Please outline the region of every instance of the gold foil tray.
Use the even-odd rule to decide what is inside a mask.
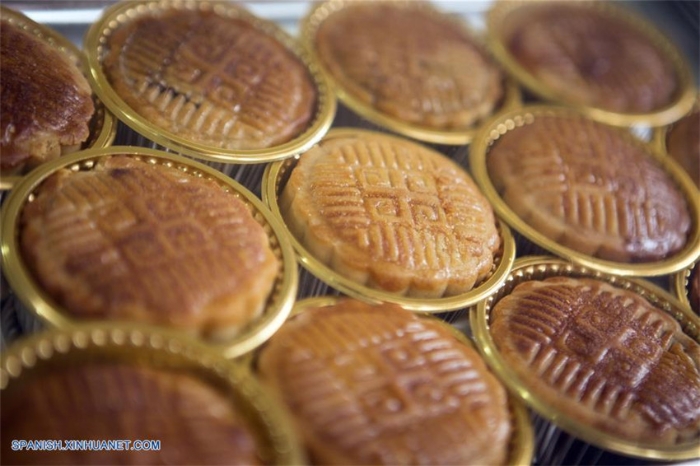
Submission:
[[[256,347],[274,333],[288,316],[294,301],[298,285],[297,265],[292,247],[285,235],[283,227],[258,198],[237,182],[213,169],[193,160],[160,151],[137,147],[113,146],[109,148],[83,151],[51,161],[28,175],[13,190],[3,206],[2,219],[2,247],[3,271],[10,285],[23,305],[43,322],[59,328],[69,328],[77,323],[76,319],[71,318],[69,312],[58,305],[37,284],[22,257],[19,242],[19,221],[24,204],[32,201],[34,192],[46,178],[63,167],[74,171],[91,170],[99,159],[113,155],[127,155],[150,163],[171,166],[197,177],[205,177],[218,183],[223,189],[242,201],[247,205],[256,221],[261,224],[269,238],[271,247],[281,266],[263,313],[229,341],[214,344],[225,357],[234,358]]]
[[[553,408],[548,401],[532,392],[517,376],[502,358],[490,334],[490,313],[498,301],[509,294],[518,284],[531,280],[542,280],[549,277],[558,276],[592,278],[606,282],[616,287],[632,291],[645,299],[656,307],[674,317],[687,335],[700,343],[700,319],[670,294],[650,282],[644,280],[624,278],[572,264],[557,258],[542,256],[530,256],[517,259],[510,275],[502,288],[496,293],[478,304],[475,312],[470,313],[470,323],[477,345],[493,370],[517,397],[524,401],[529,407],[549,421],[572,435],[600,448],[630,456],[668,461],[675,460],[686,460],[700,457],[700,447],[694,442],[681,444],[666,448],[655,448],[620,438],[574,419]]]
[[[700,303],[695,303],[695,309],[690,301],[690,279],[695,269],[695,273],[700,273],[700,257],[697,261],[688,267],[672,275],[671,280],[671,289],[680,302],[697,314],[700,315]]]
[[[285,412],[252,377],[207,345],[176,332],[151,327],[102,322],[89,325],[79,325],[68,328],[48,330],[19,340],[3,352],[0,367],[0,391],[5,401],[10,402],[10,393],[21,389],[35,374],[67,367],[74,367],[84,364],[127,364],[182,372],[209,383],[227,397],[250,426],[256,436],[264,464],[304,464],[305,457]],[[161,448],[165,451],[173,447],[163,440]]]
[[[352,0],[332,0],[316,2],[301,23],[300,32],[302,42],[312,58],[313,62],[320,68],[328,81],[332,83],[335,92],[340,101],[361,117],[365,118],[371,122],[405,136],[425,142],[449,145],[457,145],[468,144],[474,136],[478,123],[468,129],[452,129],[442,130],[408,123],[378,110],[355,96],[340,85],[323,65],[316,52],[315,41],[316,34],[323,21],[331,15],[354,3]],[[517,107],[521,105],[521,96],[520,89],[514,81],[504,77],[504,95],[500,104],[494,112]],[[427,2],[421,2],[398,0],[388,0],[400,4],[404,4],[413,8],[420,8],[443,19],[450,17],[434,8]],[[466,36],[472,38],[475,44],[481,47],[484,53],[490,57],[490,51],[485,47],[484,40],[468,27],[465,22],[452,18],[464,31]],[[498,66],[495,59],[494,63]]]
[[[513,432],[510,445],[508,458],[506,464],[524,466],[532,464],[534,448],[534,432],[526,406],[517,398],[517,397],[509,393],[508,399],[513,425]],[[309,309],[335,305],[342,298],[335,296],[316,296],[318,297],[307,298],[296,302],[290,315],[293,316],[304,312]],[[429,314],[423,314],[421,318],[429,319],[434,322],[442,323],[454,336],[457,340],[475,350],[474,343],[453,326]],[[250,368],[255,374],[255,359],[257,351],[247,354],[246,359],[241,361],[243,365]]]
[[[294,39],[276,24],[259,18],[233,2],[212,0],[165,0],[155,1],[142,0],[119,2],[105,10],[101,18],[92,25],[86,34],[85,47],[91,82],[100,97],[117,118],[135,131],[161,146],[194,158],[211,162],[244,164],[251,163],[260,163],[283,159],[307,149],[322,137],[330,126],[335,113],[336,101],[332,91],[317,67],[310,61]],[[101,65],[107,52],[107,39],[116,29],[143,16],[160,14],[172,9],[212,11],[222,16],[236,18],[247,22],[259,31],[277,40],[305,64],[314,82],[317,94],[316,113],[307,129],[297,137],[285,143],[268,148],[243,150],[224,149],[195,142],[168,131],[154,124],[130,108],[116,93],[109,82]]]
[[[571,102],[567,98],[546,85],[526,70],[510,53],[506,44],[511,33],[508,21],[530,8],[546,7],[547,2],[535,2],[524,0],[496,0],[487,15],[487,42],[494,55],[501,64],[518,82],[535,95],[544,100],[559,104],[570,105],[596,120],[616,126],[661,126],[675,121],[687,112],[693,104],[695,93],[693,82],[693,74],[689,65],[679,50],[652,24],[632,11],[616,5],[612,2],[583,0],[578,0],[577,4],[596,9],[605,15],[625,21],[631,27],[648,37],[671,61],[679,81],[678,89],[673,100],[665,106],[655,111],[646,113],[624,113],[610,111],[590,106],[576,105]]]
[[[88,76],[83,54],[73,43],[56,31],[44,25],[35,22],[21,13],[0,5],[0,18],[23,29],[41,39],[65,55],[83,71],[86,77]],[[95,107],[95,112],[90,122],[90,133],[88,139],[82,144],[81,149],[96,148],[102,148],[111,145],[116,135],[116,120],[97,96],[93,91],[93,99]],[[13,175],[11,176],[1,176],[0,181],[0,191],[11,189],[21,179],[22,175]]]
[[[493,206],[498,215],[516,231],[533,243],[553,254],[578,264],[608,273],[624,276],[658,276],[673,273],[686,267],[700,254],[700,203],[695,186],[686,173],[670,158],[661,156],[653,147],[652,143],[644,143],[633,136],[620,130],[630,141],[641,146],[649,156],[654,158],[676,183],[688,202],[692,225],[686,244],[683,249],[671,257],[658,261],[643,263],[626,263],[604,260],[584,254],[562,245],[550,239],[535,229],[518,216],[501,197],[490,178],[487,167],[487,159],[490,148],[500,137],[513,129],[527,125],[540,116],[557,117],[587,116],[583,112],[570,108],[542,105],[536,105],[502,113],[494,117],[482,126],[477,137],[471,147],[470,155],[470,164],[474,178]]]
[[[297,254],[298,261],[313,275],[337,290],[349,296],[371,302],[392,302],[412,311],[436,313],[455,310],[471,306],[493,292],[505,279],[515,259],[515,242],[508,226],[503,221],[497,221],[502,242],[500,253],[495,259],[496,264],[489,277],[477,285],[469,292],[453,296],[434,299],[410,297],[368,287],[338,273],[311,254],[291,232],[285,223],[278,202],[278,198],[299,158],[295,157],[290,159],[268,165],[263,176],[262,193],[264,202],[269,206],[275,217],[279,219],[283,225],[285,235],[289,238]],[[342,128],[335,128],[328,133],[325,139],[356,134],[365,130]]]

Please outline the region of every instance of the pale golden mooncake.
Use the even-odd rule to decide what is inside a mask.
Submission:
[[[90,132],[89,124],[95,110],[90,86],[75,62],[65,53],[14,22],[4,19],[0,23],[0,72],[2,79],[0,90],[0,174],[18,174],[45,161],[76,150],[88,139]]]
[[[621,113],[643,113],[656,111],[670,104],[678,93],[679,82],[672,63],[665,52],[645,34],[621,17],[606,13],[603,9],[581,2],[531,2],[515,10],[509,17],[506,48],[516,61],[535,78],[560,95],[569,103],[584,105]],[[634,14],[623,10],[622,14]]]
[[[26,378],[20,390],[3,390],[2,429],[8,440],[2,442],[3,464],[200,464],[245,465],[262,464],[254,434],[243,413],[238,410],[233,399],[206,382],[187,373],[119,364],[87,364],[78,366],[54,368]],[[127,440],[131,442],[129,447],[120,450],[106,448],[53,450],[11,450],[11,438],[29,440],[92,441],[95,446],[104,441]],[[161,446],[145,451],[131,450],[137,440],[157,440]],[[60,442],[67,447],[71,444]]]
[[[700,190],[700,110],[696,110],[673,124],[668,130],[666,137],[666,148],[668,153],[688,174]]]
[[[355,300],[342,300],[333,306],[308,309],[286,322],[261,350],[258,361],[258,370],[263,381],[272,387],[289,408],[315,464],[506,464],[512,430],[505,389],[489,371],[476,351],[456,338],[453,330],[440,322],[426,320],[393,304],[371,305]]]
[[[468,128],[494,111],[504,93],[503,78],[501,71],[473,40],[463,27],[450,18],[429,8],[422,2],[348,2],[348,4],[330,14],[319,26],[313,41],[320,62],[342,89],[355,98],[384,114],[410,124],[435,129],[453,129]]]
[[[276,39],[257,29],[247,20],[217,14],[209,10],[172,7],[138,17],[119,26],[106,40],[107,53],[103,60],[103,67],[106,77],[116,93],[138,115],[167,132],[190,142],[230,150],[245,150],[266,148],[287,142],[304,132],[314,115],[316,107],[316,89],[304,63]]]
[[[461,167],[443,155],[410,141],[378,133],[360,132],[325,139],[301,156],[280,196],[280,210],[292,233],[314,257],[342,275],[369,287],[403,295],[436,298],[464,293],[470,290],[491,272],[501,241],[492,208],[470,177]]]
[[[21,213],[20,244],[23,259],[41,288],[73,317],[80,319],[118,319],[173,326],[216,339],[230,337],[262,312],[275,281],[280,265],[271,248],[265,230],[254,218],[245,203],[213,181],[191,175],[175,168],[143,162],[124,155],[102,158],[94,169],[75,173],[65,169],[55,173],[40,186],[33,201],[26,204]]]
[[[487,154],[488,174],[500,196],[521,219],[549,239],[581,253],[606,260],[628,263],[652,262],[672,256],[685,246],[692,223],[686,199],[673,179],[653,158],[646,148],[618,129],[577,116],[537,116],[532,123],[509,131],[497,140]]]
[[[574,420],[624,439],[653,447],[700,443],[700,344],[684,334],[677,321],[632,291],[621,289],[598,280],[555,277],[540,281],[523,282],[495,304],[490,315],[490,332],[501,356],[528,390]]]

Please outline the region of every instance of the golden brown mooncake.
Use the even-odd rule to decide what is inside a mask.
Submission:
[[[606,260],[629,263],[651,262],[672,256],[685,246],[692,224],[686,199],[673,179],[653,158],[646,148],[621,130],[579,116],[537,116],[532,123],[509,131],[498,139],[487,154],[488,174],[500,196],[520,218],[549,239],[581,253]]]
[[[22,257],[40,286],[71,316],[78,319],[117,319],[172,326],[217,339],[230,337],[262,312],[274,284],[280,265],[271,248],[265,230],[254,218],[245,203],[213,181],[186,173],[178,169],[140,161],[132,157],[116,156],[101,158],[94,169],[75,173],[65,169],[52,175],[38,189],[34,201],[26,204],[21,213],[19,239]]]
[[[330,14],[319,26],[313,41],[320,62],[342,89],[357,99],[384,114],[410,124],[437,129],[455,129],[468,128],[494,111],[503,95],[503,77],[501,71],[473,40],[463,27],[450,18],[429,8],[422,2],[348,2],[349,4]]]
[[[281,194],[280,210],[292,233],[314,257],[342,275],[369,287],[404,295],[436,298],[464,293],[470,290],[491,272],[501,241],[491,206],[465,171],[450,159],[421,145],[396,137],[368,132],[358,132],[327,138],[302,155]]]
[[[696,110],[673,124],[667,132],[666,141],[666,148],[669,155],[681,165],[695,183],[700,190],[700,110]]]
[[[508,33],[505,46],[514,59],[529,73],[568,102],[621,113],[645,113],[658,110],[670,104],[678,91],[679,83],[672,63],[665,52],[637,27],[623,17],[634,13],[623,9],[616,16],[585,2],[532,2],[515,10],[508,17]]]
[[[254,434],[243,413],[238,410],[233,399],[206,382],[187,373],[119,364],[92,364],[52,368],[27,379],[20,389],[3,391],[2,429],[8,440],[1,443],[4,464],[238,464],[243,465],[262,464]],[[94,441],[130,440],[130,447],[121,450],[97,449],[93,451],[69,448],[65,451],[11,450],[10,438],[27,440]],[[158,440],[161,446],[148,451],[130,450],[136,440]]]
[[[522,283],[495,304],[490,314],[490,332],[501,356],[529,391],[572,419],[620,438],[650,446],[667,446],[700,441],[700,344],[683,333],[678,322],[634,292],[616,287],[599,280],[568,277],[553,277],[541,281],[535,280]]]
[[[90,86],[81,71],[68,55],[14,22],[4,19],[0,23],[0,72],[2,79],[0,90],[0,173],[5,175],[19,173],[43,162],[78,149],[89,136],[89,123],[95,110]]]
[[[304,132],[314,115],[316,104],[316,90],[311,77],[303,62],[273,37],[257,29],[247,20],[217,14],[208,10],[171,7],[138,17],[118,27],[107,39],[107,53],[103,60],[103,67],[106,77],[116,93],[135,113],[167,132],[194,143],[230,150],[246,150],[266,148],[284,143]]]
[[[453,330],[440,322],[419,317],[393,304],[370,305],[356,300],[345,299],[329,307],[311,308],[288,320],[259,352],[258,369],[263,381],[271,386],[290,409],[315,464],[506,464],[512,429],[505,390],[489,371],[476,351],[456,338]]]

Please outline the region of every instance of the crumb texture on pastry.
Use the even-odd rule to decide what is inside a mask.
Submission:
[[[323,141],[302,156],[283,191],[280,202],[283,215],[292,232],[315,257],[342,275],[368,286],[411,296],[438,297],[468,292],[492,271],[501,242],[492,208],[470,177],[460,166],[438,153],[406,140],[373,133],[353,136],[333,138]]]
[[[490,314],[490,331],[500,354],[527,387],[540,398],[571,418],[624,439],[654,446],[697,443],[700,439],[700,344],[684,334],[677,321],[632,291],[621,289],[597,280],[555,277],[539,281],[528,281],[520,284],[509,294],[497,302]]]
[[[607,14],[589,5],[577,5],[573,2],[535,2],[515,10],[507,21],[509,33],[506,46],[515,59],[530,73],[570,102],[625,113],[643,113],[658,110],[670,104],[675,97],[679,85],[672,62],[653,41],[622,18]]]
[[[77,65],[63,52],[12,22],[3,19],[0,23],[0,71],[2,78],[0,89],[0,170],[3,174],[20,172],[25,169],[59,156],[86,141],[90,135],[89,123],[94,111],[91,88]]]
[[[390,116],[409,123],[439,129],[468,128],[495,110],[503,94],[503,77],[499,69],[480,49],[460,25],[434,11],[429,11],[419,2],[394,3],[388,2],[357,2],[329,15],[321,24],[314,39],[315,48],[321,61],[344,90],[365,103]]]
[[[54,174],[40,187],[35,200],[27,204],[21,214],[20,247],[25,261],[40,284],[60,306],[76,318],[125,319],[175,326],[206,335],[215,334],[227,328],[238,329],[261,312],[271,291],[280,265],[270,246],[268,237],[245,203],[213,181],[197,177],[174,168],[143,162],[127,156],[113,156],[101,160],[94,169],[75,173],[65,171]]]
[[[203,381],[187,373],[119,364],[86,364],[77,366],[56,368],[21,380],[21,389],[3,391],[2,431],[9,436],[2,444],[3,461],[9,464],[206,464],[246,465],[261,464],[256,438],[246,419],[236,406],[234,400]],[[160,448],[149,451],[97,449],[93,450],[35,451],[12,451],[9,432],[13,439],[98,441],[127,440],[156,440],[160,441]]]
[[[209,11],[172,9],[155,15],[145,15],[117,28],[107,39],[108,52],[103,61],[104,71],[115,91],[134,111],[150,122],[179,137],[196,143],[231,150],[261,149],[284,143],[300,135],[308,127],[316,109],[316,90],[310,74],[302,62],[274,38],[257,29],[245,20],[222,16]]]
[[[506,464],[512,430],[505,389],[487,369],[476,351],[456,339],[449,328],[437,322],[429,322],[395,305],[374,306],[353,300],[343,300],[331,307],[309,309],[285,323],[261,351],[258,365],[261,376],[285,402],[296,419],[299,432],[305,437],[312,459],[319,464]]]
[[[500,196],[520,218],[549,239],[584,254],[618,262],[650,262],[672,256],[685,246],[692,224],[687,201],[675,181],[653,158],[644,147],[617,129],[579,117],[539,116],[532,123],[508,132],[497,140],[487,154],[488,173]]]

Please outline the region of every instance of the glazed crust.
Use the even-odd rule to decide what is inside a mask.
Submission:
[[[454,22],[419,2],[357,2],[358,4],[344,7],[322,21],[315,38],[315,47],[322,64],[348,93],[385,114],[406,122],[437,129],[453,129],[468,128],[495,110],[503,94],[503,77],[500,71],[463,29]]]
[[[234,401],[204,382],[188,374],[126,365],[106,365],[86,364],[43,373],[23,383],[22,390],[3,390],[2,430],[20,439],[85,440],[101,441],[123,439],[133,440],[161,440],[161,449],[151,451],[121,450],[11,451],[9,440],[2,443],[3,460],[8,464],[201,464],[251,465],[261,464],[254,436],[243,415],[237,411]]]
[[[212,181],[190,175],[173,168],[141,162],[129,157],[115,156],[101,160],[95,169],[76,173],[65,171],[54,174],[41,186],[34,202],[28,203],[22,212],[20,244],[23,258],[44,290],[72,316],[81,319],[125,319],[173,326],[213,338],[225,338],[236,332],[262,312],[279,270],[279,263],[271,249],[265,232],[244,203]]]
[[[427,321],[392,304],[374,306],[354,300],[342,300],[333,306],[306,310],[285,323],[261,350],[258,367],[262,378],[289,407],[305,440],[314,464],[506,464],[512,429],[505,391],[495,377],[490,374],[477,352],[457,340],[449,327],[436,321]]]
[[[77,65],[64,53],[13,23],[3,19],[0,29],[0,72],[3,76],[0,91],[0,174],[18,173],[77,148],[89,137],[89,123],[94,111],[91,88]]]
[[[700,344],[684,334],[676,320],[631,291],[617,288],[598,280],[556,277],[543,280],[521,283],[509,294],[497,302],[490,314],[490,331],[500,354],[530,391],[572,419],[628,440],[651,446],[665,446],[697,443],[700,439]]]
[[[274,38],[263,33],[244,20],[226,17],[207,11],[174,9],[155,15],[146,15],[119,27],[108,38],[108,51],[103,62],[104,72],[117,94],[137,113],[150,122],[179,137],[195,143],[231,150],[268,148],[289,141],[304,132],[313,117],[316,107],[316,90],[310,75],[303,63]]]
[[[497,140],[487,155],[487,165],[490,178],[503,199],[521,219],[551,240],[584,254],[607,260],[632,263],[656,261],[673,255],[685,246],[692,224],[686,199],[670,175],[655,162],[647,149],[620,130],[579,117],[539,116],[531,123],[508,132]]]
[[[491,272],[501,241],[491,206],[465,171],[449,159],[420,145],[398,138],[373,133],[325,139],[301,157],[281,195],[280,208],[287,224],[294,235],[315,257],[342,275],[368,286],[408,296],[437,297],[455,295],[469,291]]]
[[[655,111],[671,103],[678,88],[678,81],[672,64],[663,51],[654,45],[652,41],[621,18],[608,15],[589,5],[575,4],[583,2],[535,2],[515,11],[509,25],[510,31],[507,47],[515,59],[531,74],[561,95],[570,103],[580,104],[623,113],[641,113]]]

